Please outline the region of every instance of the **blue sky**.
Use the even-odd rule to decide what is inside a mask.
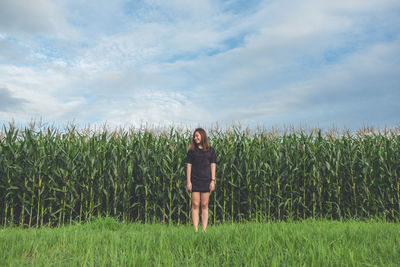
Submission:
[[[250,1],[162,0],[134,1],[122,0],[110,1],[40,0],[34,2],[27,0],[1,0],[0,5],[0,125],[13,121],[19,124],[27,124],[33,120],[41,120],[50,124],[63,125],[72,121],[81,126],[107,124],[112,127],[131,127],[145,123],[164,126],[181,125],[186,127],[239,124],[252,127],[263,124],[266,128],[283,126],[357,129],[366,126],[378,128],[400,125],[400,2],[396,0],[340,0],[332,1],[310,0]]]

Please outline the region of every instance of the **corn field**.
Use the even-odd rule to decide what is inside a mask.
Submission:
[[[186,170],[185,159],[193,131],[172,128],[160,130],[146,128],[112,131],[106,129],[99,131],[81,130],[71,127],[63,133],[53,127],[38,130],[34,127],[19,129],[11,124],[0,131],[0,223],[5,226],[16,225],[27,227],[48,225],[53,226],[62,225],[76,221],[87,221],[93,217],[114,216],[132,222],[182,224],[191,223],[191,198],[186,189]],[[398,220],[400,213],[400,129],[396,128],[377,132],[372,129],[363,129],[355,133],[334,131],[326,132],[317,129],[306,131],[285,130],[284,132],[259,130],[253,133],[233,125],[222,131],[217,128],[207,131],[210,143],[217,151],[216,188],[209,198],[209,220],[212,224],[230,222],[323,218],[334,219],[381,217],[391,220]]]

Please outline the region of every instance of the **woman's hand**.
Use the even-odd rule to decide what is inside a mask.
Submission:
[[[211,181],[210,186],[211,187],[209,187],[211,192],[213,192],[215,188],[215,182],[213,181]]]
[[[192,183],[189,182],[187,185],[187,189],[190,193],[192,190]]]

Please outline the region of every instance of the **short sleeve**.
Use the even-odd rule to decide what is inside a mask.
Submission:
[[[187,154],[186,158],[185,163],[192,164],[193,164],[193,151],[189,150],[187,153]]]
[[[211,154],[210,163],[217,163],[216,153],[214,149],[215,148],[211,148]]]

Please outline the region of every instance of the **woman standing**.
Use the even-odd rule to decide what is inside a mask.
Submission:
[[[198,231],[199,217],[199,208],[201,203],[202,216],[201,214],[203,232],[206,231],[208,220],[208,203],[210,194],[215,188],[216,158],[216,154],[214,148],[209,145],[208,139],[205,130],[201,128],[197,128],[194,132],[190,147],[187,153],[186,164],[187,162],[187,190],[192,194],[192,220],[196,232]]]

